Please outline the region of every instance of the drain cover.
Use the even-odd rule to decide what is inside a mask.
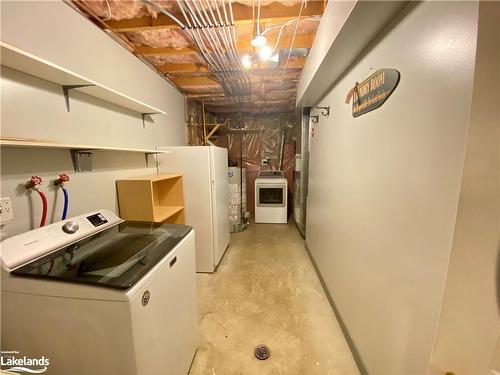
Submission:
[[[270,350],[266,345],[262,344],[260,344],[255,348],[255,352],[254,353],[256,358],[257,358],[260,360],[266,360],[270,355]]]

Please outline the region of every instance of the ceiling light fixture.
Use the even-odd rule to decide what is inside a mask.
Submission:
[[[256,35],[252,38],[251,43],[252,46],[257,48],[265,46],[267,41],[266,37],[263,35]]]
[[[273,54],[273,50],[269,46],[265,45],[259,49],[259,58],[263,61],[267,61],[272,55]]]
[[[249,69],[250,68],[252,64],[251,57],[247,54],[245,54],[242,58],[242,64],[245,69]]]

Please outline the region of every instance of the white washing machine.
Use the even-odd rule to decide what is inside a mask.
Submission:
[[[282,171],[268,171],[260,171],[255,181],[255,223],[287,223],[287,181]]]
[[[41,370],[46,366],[48,374],[168,374],[175,375],[188,373],[197,346],[197,323],[194,232],[190,227],[182,225],[125,222],[108,210],[99,210],[40,228],[3,241],[1,251],[2,279],[2,333],[2,363],[12,363],[19,367]]]

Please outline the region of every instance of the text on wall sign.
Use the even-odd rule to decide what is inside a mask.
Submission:
[[[380,69],[360,83],[357,83],[349,92],[346,99],[346,103],[349,103],[352,97],[352,113],[353,117],[357,117],[380,107],[389,97],[398,85],[400,78],[400,72],[394,69]]]

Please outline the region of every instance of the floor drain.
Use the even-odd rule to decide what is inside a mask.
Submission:
[[[260,344],[255,348],[255,352],[254,353],[256,358],[257,358],[260,360],[266,360],[270,355],[270,350],[266,345]]]

